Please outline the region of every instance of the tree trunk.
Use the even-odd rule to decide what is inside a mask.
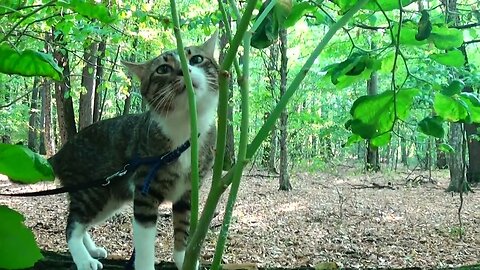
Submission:
[[[70,89],[71,85],[70,78],[70,70],[68,52],[60,48],[56,48],[53,54],[59,66],[63,68],[63,82],[55,82],[55,95],[58,126],[59,126],[59,133],[60,137],[59,144],[62,145],[75,135],[77,132],[72,98],[70,94]],[[60,44],[64,44],[63,38],[63,34],[56,35],[56,42]],[[53,27],[52,32],[56,31]]]
[[[372,171],[376,172],[380,170],[379,155],[378,148],[373,145],[372,145],[370,140],[368,140],[367,143],[367,153],[365,167],[367,171]],[[378,74],[375,70],[371,75],[370,78],[367,82],[367,89],[368,95],[376,95],[378,92]],[[372,40],[371,43],[371,48],[375,50],[375,44]]]
[[[40,138],[39,153],[45,155],[49,156],[53,154],[55,148],[51,128],[51,96],[50,83],[46,78],[42,84],[40,88],[41,104],[42,104],[40,120]]]
[[[38,114],[39,110],[38,107],[39,96],[38,81],[38,77],[35,77],[34,80],[32,92],[30,111],[29,121],[28,142],[28,147],[33,151],[38,151],[37,144],[37,137],[39,117]]]
[[[97,122],[102,119],[100,119],[101,113],[100,114],[101,100],[101,95],[99,87],[101,84],[103,79],[104,71],[104,66],[102,62],[102,61],[105,57],[106,46],[106,42],[107,41],[103,40],[98,44],[98,57],[96,60],[96,67],[95,82],[94,89],[93,112],[93,122]]]
[[[84,58],[85,64],[82,71],[82,80],[81,85],[86,89],[82,89],[82,94],[80,95],[79,112],[80,110],[79,119],[79,129],[82,129],[92,124],[93,122],[93,105],[95,89],[95,81],[96,67],[95,69],[96,61],[97,43],[92,41],[90,44],[85,47],[84,54]]]
[[[288,114],[286,107],[281,113],[280,118],[280,160],[280,170],[279,189],[281,190],[288,191],[292,189],[292,186],[289,179],[288,164],[288,157],[287,140],[288,136],[287,132]],[[280,74],[280,95],[282,96],[286,93],[287,77],[288,72],[287,67],[288,62],[287,53],[287,34],[286,29],[282,28],[279,33],[280,39],[280,53],[281,57]]]
[[[463,150],[463,144],[467,142],[464,141],[464,131],[461,123],[452,123],[450,126],[449,140],[449,144],[454,148],[454,152],[450,154],[448,160],[448,164],[450,172],[450,182],[447,191],[461,192],[465,191],[464,186],[466,179],[466,170],[464,161],[466,153]],[[459,19],[457,9],[457,0],[441,1],[445,5],[446,17],[447,23],[453,23],[453,25],[459,25]]]
[[[400,138],[401,157],[401,162],[404,166],[408,168],[408,152],[407,141],[402,135]]]

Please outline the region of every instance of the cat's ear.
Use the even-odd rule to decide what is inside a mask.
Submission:
[[[218,31],[215,31],[213,35],[202,45],[202,47],[204,51],[209,57],[213,58],[214,56],[215,49],[216,45],[218,42]]]
[[[146,69],[146,64],[144,63],[135,63],[122,60],[121,59],[121,63],[126,67],[129,72],[137,77],[137,78],[142,79],[144,76]]]

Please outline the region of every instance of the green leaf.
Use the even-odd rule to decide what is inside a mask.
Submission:
[[[375,11],[389,11],[400,8],[399,1],[395,0],[370,0],[363,8],[363,9]],[[344,13],[347,11],[356,4],[357,1],[351,0],[333,0],[334,3],[338,5],[341,9],[342,13]],[[402,7],[405,7],[414,2],[416,1],[414,0],[401,0]]]
[[[461,30],[453,28],[449,28],[445,26],[434,26],[431,34],[428,40],[432,40],[434,44],[438,49],[443,50],[447,50],[454,49],[460,47],[463,43],[463,33]]]
[[[4,174],[13,180],[25,183],[35,183],[41,181],[50,180],[50,181],[54,180],[54,173],[48,161],[38,154],[33,152],[25,146],[18,145],[0,144],[0,173]]]
[[[370,140],[370,141],[373,146],[379,147],[387,145],[390,142],[391,138],[391,132],[390,132],[377,136]]]
[[[347,141],[344,145],[341,146],[343,147],[347,147],[359,142],[363,141],[364,139],[360,136],[356,134],[352,134],[351,137],[350,135]]]
[[[441,64],[448,66],[458,67],[462,67],[465,63],[465,59],[461,51],[455,49],[449,51],[445,53],[438,53],[440,54],[435,53],[430,55],[429,57],[433,60]]]
[[[251,46],[258,49],[262,49],[267,47],[271,45],[278,37],[279,30],[284,24],[292,9],[292,0],[277,0],[274,6],[268,13],[254,33],[253,33],[251,41]],[[271,2],[266,0],[260,9],[259,15],[256,19],[256,21]]]
[[[442,143],[437,146],[440,151],[447,153],[453,153],[455,152],[454,148],[450,145],[446,143]]]
[[[480,101],[476,94],[467,92],[463,92],[460,94],[460,98],[468,108],[467,110],[470,116],[470,120],[475,123],[480,123]]]
[[[313,12],[317,9],[317,8],[308,2],[301,2],[299,3],[295,3],[292,8],[291,12],[287,18],[284,23],[284,26],[287,28],[295,25],[295,23],[301,19],[305,14]]]
[[[339,63],[333,64],[323,68],[322,70],[327,71],[326,76],[330,76],[332,83],[339,88],[343,88],[348,86],[361,79],[365,79],[369,77],[372,72],[380,69],[381,65],[381,61],[376,59],[370,58],[368,54],[354,53],[350,57],[343,61]]]
[[[416,40],[421,41],[426,39],[430,36],[432,29],[432,25],[429,18],[430,16],[427,10],[422,10],[422,15],[420,20],[418,24],[418,31],[415,37]]]
[[[443,86],[442,89],[441,93],[447,96],[452,96],[461,93],[465,85],[464,85],[463,81],[459,80],[453,80],[447,87]]]
[[[31,50],[18,51],[3,43],[0,47],[0,72],[7,74],[16,74],[24,76],[46,76],[58,81],[62,80],[62,69],[56,64],[51,55]]]
[[[427,117],[426,117],[418,123],[418,126],[421,132],[427,135],[434,136],[434,137],[442,139],[445,135],[445,131],[443,127],[443,120],[441,117],[435,116],[429,116]]]
[[[400,39],[399,37],[400,44],[404,45],[408,45],[419,46],[429,43],[428,42],[427,40],[417,40],[416,36],[418,31],[418,27],[416,23],[412,21],[406,21],[401,24],[400,35]],[[397,35],[399,26],[399,24],[395,24],[393,27],[394,38],[397,39]]]
[[[377,136],[385,134],[392,130],[395,119],[395,107],[396,109],[396,114],[399,119],[405,120],[415,97],[419,94],[419,90],[414,88],[409,89],[402,89],[396,93],[394,98],[394,91],[386,91],[378,95],[364,96],[358,98],[354,103],[350,111],[352,118],[350,125],[352,132],[359,135],[365,139],[371,139]],[[396,100],[396,107],[394,104],[394,100]]]
[[[68,8],[78,13],[85,17],[92,19],[96,19],[103,23],[109,24],[114,22],[117,18],[111,14],[109,10],[106,6],[102,4],[98,4],[90,1],[82,0],[66,0],[58,2],[58,5]]]
[[[23,224],[24,218],[21,214],[3,205],[0,205],[0,254],[0,269],[22,269],[31,267],[39,260],[43,258],[39,248],[36,243],[32,231]]]
[[[453,97],[447,96],[441,93],[436,93],[435,95],[434,102],[433,106],[436,114],[446,120],[452,122],[465,121],[469,114],[465,106],[460,103],[458,99]]]

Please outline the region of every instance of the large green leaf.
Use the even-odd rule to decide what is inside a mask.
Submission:
[[[428,116],[421,120],[418,124],[420,131],[427,135],[434,136],[434,137],[442,139],[445,135],[445,131],[443,127],[443,120],[441,117],[435,116]]]
[[[62,80],[62,69],[56,64],[51,55],[31,50],[18,51],[3,43],[0,47],[0,72],[7,74],[16,74],[24,76],[46,76],[58,81]]]
[[[24,218],[21,214],[3,205],[0,205],[0,265],[0,269],[22,269],[31,267],[39,260],[43,258],[39,248],[36,243],[32,231],[23,224]]]
[[[271,45],[278,37],[279,30],[284,24],[292,9],[292,0],[277,0],[273,8],[269,11],[267,15],[260,24],[252,36],[251,43],[252,46],[258,49],[262,49],[267,47]],[[257,21],[260,16],[270,3],[270,0],[264,2],[260,10],[259,15],[256,19]]]
[[[400,39],[399,37],[400,44],[407,45],[411,45],[418,46],[423,45],[428,43],[428,41],[424,39],[422,40],[417,40],[418,26],[415,22],[411,21],[406,21],[401,24],[400,35]],[[393,27],[394,38],[397,39],[399,24],[395,24]]]
[[[464,85],[463,81],[459,80],[454,80],[447,86],[442,86],[442,90],[441,93],[447,96],[451,96],[459,94],[463,91],[465,85]]]
[[[95,19],[101,22],[108,24],[114,22],[117,18],[110,13],[109,9],[105,5],[96,3],[92,1],[84,0],[62,0],[64,1],[59,1],[59,5],[70,9],[86,17],[91,19]]]
[[[327,76],[331,77],[331,82],[339,88],[343,88],[348,86],[359,80],[368,78],[373,71],[380,69],[381,65],[381,61],[370,57],[368,54],[358,53],[354,53],[349,57],[345,60],[339,63],[332,64],[328,66],[323,68],[323,71],[327,71],[326,77]]]
[[[459,99],[454,96],[447,96],[441,93],[436,93],[434,101],[434,109],[437,115],[448,121],[455,122],[461,121],[465,121],[469,115],[467,109],[459,100]]]
[[[461,67],[465,64],[465,59],[463,55],[459,50],[455,49],[449,51],[445,53],[438,53],[440,54],[435,53],[430,55],[429,57],[435,61],[446,66]]]
[[[12,180],[24,183],[35,183],[41,181],[54,180],[54,174],[52,169],[47,160],[38,154],[33,152],[26,147],[19,145],[0,144],[0,173],[4,174],[11,178]]]
[[[284,24],[285,27],[290,27],[292,26],[306,14],[309,13],[313,12],[317,9],[315,6],[308,2],[299,2],[301,3],[296,2],[293,6],[291,12],[285,21]]]
[[[470,116],[470,120],[475,123],[480,123],[480,101],[477,95],[473,93],[464,92],[460,94],[460,99],[466,104],[468,109],[467,110]]]
[[[363,8],[363,9],[375,11],[389,11],[400,8],[399,1],[395,0],[370,0]],[[343,13],[347,11],[356,4],[357,1],[353,0],[333,0],[334,3],[338,5]],[[416,1],[414,0],[401,0],[401,6],[404,7]]]
[[[454,49],[460,47],[463,43],[463,33],[461,30],[453,28],[449,28],[445,26],[434,26],[430,35],[429,40],[432,40],[435,46],[439,49],[443,50],[447,50]]]
[[[415,97],[420,93],[418,89],[412,88],[410,89],[402,89],[395,94],[393,91],[386,91],[378,95],[362,96],[355,101],[350,111],[352,118],[350,122],[350,127],[353,133],[359,135],[365,139],[369,139],[374,138],[380,135],[384,135],[392,130],[395,119],[395,108],[396,110],[396,116],[400,119],[405,120]],[[396,100],[396,105],[395,107],[394,100]]]

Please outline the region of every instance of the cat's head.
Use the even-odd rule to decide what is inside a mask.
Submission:
[[[163,53],[159,56],[147,62],[141,63],[122,62],[130,72],[140,79],[141,83],[141,94],[148,103],[151,110],[161,115],[167,115],[182,112],[188,112],[188,97],[179,57],[176,50],[172,50]],[[217,40],[217,32],[202,45],[186,47],[185,52],[189,66],[190,74],[196,97],[198,110],[203,108],[217,105],[218,95],[218,86],[217,82],[218,74],[218,65],[214,58],[214,53]]]

